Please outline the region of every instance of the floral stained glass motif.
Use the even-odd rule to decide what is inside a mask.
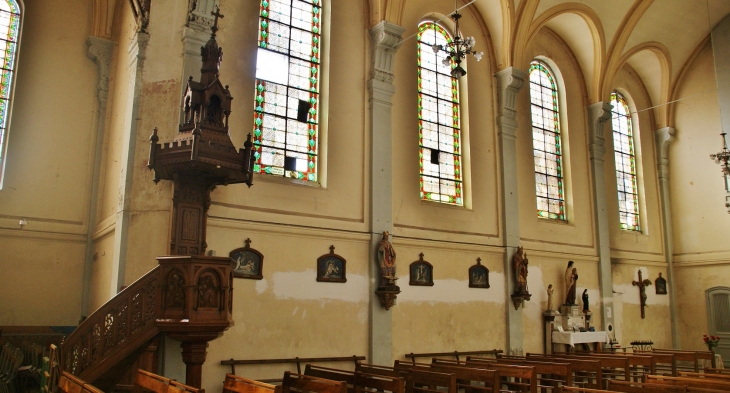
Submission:
[[[0,179],[4,165],[6,148],[5,143],[10,114],[9,112],[12,89],[15,73],[15,63],[17,54],[21,15],[20,14],[21,10],[19,4],[14,0],[0,0]]]
[[[261,0],[260,9],[254,113],[254,139],[255,155],[254,172],[283,176],[311,182],[317,182],[318,135],[320,102],[320,57],[322,21],[322,0]]]
[[[449,34],[439,25],[432,22],[424,22],[419,25],[418,38],[418,105],[420,180],[420,199],[461,206],[463,205],[459,93],[458,81],[449,74],[456,63],[446,58],[444,52],[434,53],[432,45],[445,45],[451,41]]]
[[[625,98],[619,92],[613,92],[611,96],[612,112],[612,124],[617,183],[620,224],[622,230],[640,231],[639,201],[637,184],[636,161],[631,115]]]
[[[563,162],[557,89],[554,76],[546,64],[539,61],[533,61],[529,69],[533,143],[537,205],[537,213],[538,217],[551,219],[566,220],[563,177]]]

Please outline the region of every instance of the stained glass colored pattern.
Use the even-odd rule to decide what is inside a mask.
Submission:
[[[639,199],[638,194],[634,140],[630,110],[624,97],[619,92],[613,92],[611,96],[612,112],[612,122],[614,149],[617,182],[620,223],[621,229],[636,231],[640,231]]]
[[[442,52],[435,54],[431,46],[435,44],[445,45],[451,41],[449,34],[440,26],[432,22],[424,22],[419,25],[418,40],[418,108],[419,130],[420,194],[422,200],[435,201],[459,206],[463,205],[459,93],[458,81],[449,74],[455,65],[452,60],[444,64],[445,54]]]
[[[12,84],[14,80],[16,55],[21,16],[20,13],[21,9],[15,0],[0,0],[0,180],[2,177],[2,168],[4,168],[6,131],[8,126],[10,104],[12,89]]]
[[[255,172],[283,176],[311,182],[317,182],[318,135],[320,100],[320,58],[322,19],[321,0],[261,0],[260,5],[254,120]]]
[[[553,74],[544,62],[533,61],[529,69],[533,143],[537,205],[537,215],[542,218],[566,220],[565,209],[563,175],[563,162],[557,88]]]

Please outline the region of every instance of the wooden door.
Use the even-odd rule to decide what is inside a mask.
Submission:
[[[722,356],[725,365],[730,366],[730,287],[715,287],[707,290],[707,301],[709,324],[709,334],[720,337],[720,341],[718,347],[714,350]]]

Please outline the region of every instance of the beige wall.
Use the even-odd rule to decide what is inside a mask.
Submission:
[[[86,42],[90,29],[91,6],[87,1],[50,2],[27,0],[25,7],[11,126],[8,135],[8,149],[3,188],[0,193],[0,270],[4,273],[0,290],[0,325],[73,325],[79,320],[91,171],[96,125],[96,85],[98,80],[96,66],[86,56]],[[21,229],[17,222],[25,217],[29,224]],[[65,14],[74,15],[72,22],[57,15]]]

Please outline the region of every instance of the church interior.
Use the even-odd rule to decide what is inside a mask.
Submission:
[[[730,250],[722,234],[730,232],[730,171],[723,127],[730,119],[730,2],[721,0],[189,0],[0,0],[0,31],[4,47],[0,100],[0,322],[3,334],[32,327],[80,328],[60,348],[62,369],[83,356],[93,359],[95,339],[130,326],[129,337],[113,334],[120,347],[125,339],[137,346],[113,358],[123,364],[155,339],[155,373],[183,382],[190,377],[190,359],[197,356],[198,387],[220,392],[230,359],[248,359],[365,356],[369,364],[391,365],[408,354],[501,349],[509,356],[552,351],[550,333],[573,303],[582,326],[605,334],[611,345],[632,348],[632,342],[651,342],[654,348],[706,352],[703,334],[720,337],[716,352],[730,360]],[[225,171],[227,164],[182,158],[170,168],[193,168],[194,176],[162,169],[162,156],[177,148],[196,155],[227,153],[244,172],[206,182],[199,193],[182,191],[202,170]],[[244,377],[277,378],[282,368],[258,365],[237,368]],[[224,320],[210,336],[187,314],[203,315]],[[220,272],[194,283],[172,282],[198,269]],[[182,208],[195,201],[200,210]]]

